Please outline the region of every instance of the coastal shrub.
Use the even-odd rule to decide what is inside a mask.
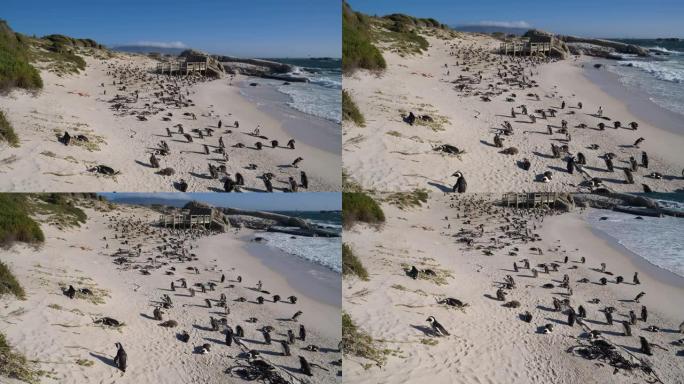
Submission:
[[[342,51],[342,69],[347,73],[359,68],[371,70],[384,70],[387,64],[378,48],[374,46],[371,40],[370,30],[371,26],[369,17],[358,12],[354,12],[346,2],[343,4],[342,37],[343,42]]]
[[[36,243],[44,241],[44,235],[37,222],[29,216],[30,210],[26,195],[10,194],[0,194],[0,246],[9,246],[12,242],[17,241],[29,243]]]
[[[418,207],[422,206],[423,203],[427,203],[429,195],[427,190],[423,189],[417,189],[411,192],[398,192],[390,194],[385,200],[387,202],[394,205],[403,210],[409,208]]]
[[[346,192],[342,194],[343,218],[344,226],[348,228],[358,221],[372,224],[379,224],[385,221],[384,213],[379,205],[373,198],[362,192]]]
[[[4,20],[0,20],[0,92],[4,92],[16,87],[32,90],[43,88],[43,83],[39,73],[29,62],[29,47],[25,39],[22,35],[14,33]]]
[[[5,377],[22,381],[32,384],[39,382],[39,372],[30,368],[29,363],[25,356],[13,350],[11,346],[8,343],[4,334],[0,332],[0,377]]]
[[[343,276],[354,275],[363,280],[368,280],[368,272],[362,264],[358,257],[353,253],[351,246],[346,243],[343,243],[342,248]]]
[[[351,97],[347,91],[343,89],[342,94],[342,100],[343,104],[342,106],[343,116],[343,120],[353,121],[356,125],[361,127],[365,126],[365,121],[364,117]]]
[[[25,292],[15,277],[11,272],[7,265],[0,261],[0,296],[7,294],[12,294],[18,298],[23,300],[25,297]]]
[[[0,111],[0,140],[6,141],[10,146],[17,147],[19,146],[19,139],[10,123],[6,118],[3,111]]]
[[[371,336],[357,327],[350,315],[343,311],[342,318],[342,347],[344,355],[351,355],[361,357],[373,361],[379,366],[385,365],[386,357],[384,351],[376,347],[375,342]]]
[[[35,195],[36,199],[32,200],[30,211],[46,216],[49,223],[56,225],[61,228],[78,227],[87,220],[87,216],[85,212],[74,204],[74,201],[70,195],[57,193],[51,193],[47,194],[41,194]]]

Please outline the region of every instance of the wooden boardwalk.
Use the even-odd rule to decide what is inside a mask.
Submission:
[[[189,210],[183,210],[179,212],[171,214],[162,214],[155,223],[156,225],[169,228],[178,229],[191,229],[199,226],[207,228],[216,227],[225,229],[226,224],[217,219],[213,214],[191,214]]]
[[[503,204],[508,207],[523,208],[532,208],[544,205],[553,206],[559,199],[560,194],[556,192],[537,192],[533,193],[505,193],[502,200]]]
[[[524,38],[519,38],[517,39],[507,40],[500,43],[499,52],[501,54],[517,56],[547,56],[551,49],[551,41],[546,41],[532,42],[528,39]]]
[[[205,75],[208,67],[206,62],[194,62],[176,61],[171,62],[158,62],[156,68],[156,72],[160,74],[177,75],[186,75],[198,72]]]

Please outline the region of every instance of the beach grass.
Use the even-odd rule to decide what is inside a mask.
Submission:
[[[10,146],[15,147],[19,147],[19,139],[10,123],[7,119],[3,111],[0,111],[0,140],[6,141]]]
[[[354,180],[350,176],[344,168],[342,171],[342,191],[345,192],[363,192],[363,188]]]
[[[348,228],[352,226],[357,222],[364,222],[370,224],[379,224],[384,223],[385,219],[384,213],[376,201],[371,197],[365,193],[361,192],[346,192],[342,194],[343,220],[344,226]]]
[[[7,294],[12,294],[21,300],[25,299],[25,292],[23,288],[15,277],[11,272],[7,265],[0,261],[0,296]]]
[[[16,87],[31,90],[41,89],[44,85],[37,69],[30,64],[30,49],[25,36],[14,33],[5,20],[0,20],[0,92],[6,92]]]
[[[368,273],[358,257],[354,253],[350,245],[344,242],[342,246],[343,276],[354,275],[358,277],[363,280],[368,281]]]
[[[371,336],[356,326],[350,315],[343,311],[342,318],[342,333],[343,353],[364,358],[375,362],[377,366],[381,366],[385,364],[387,359],[383,350],[379,349]]]
[[[56,193],[48,194],[37,194],[35,199],[32,199],[31,210],[35,213],[46,216],[48,222],[60,228],[78,227],[87,221],[87,216],[85,212],[74,204],[74,200],[67,195]]]
[[[30,212],[30,204],[26,195],[12,194],[0,194],[0,226],[0,246],[9,246],[15,241],[36,244],[44,241],[44,235],[38,223],[29,216]]]
[[[365,119],[363,115],[360,111],[349,93],[344,89],[342,92],[342,102],[343,120],[353,121],[357,126],[361,127],[365,127]]]
[[[30,384],[39,383],[39,372],[34,370],[30,367],[29,363],[25,356],[13,350],[13,348],[8,343],[4,334],[0,332],[0,377],[5,377],[22,381]]]
[[[399,192],[393,193],[388,196],[384,200],[389,203],[396,206],[402,210],[415,207],[420,207],[423,203],[427,203],[428,199],[428,191],[424,189],[417,189],[411,192]]]
[[[353,11],[346,1],[343,5],[342,29],[342,38],[343,42],[342,51],[342,67],[344,72],[351,72],[359,68],[371,70],[384,70],[386,67],[386,63],[379,49],[371,42],[370,30],[371,26],[369,17],[358,12]]]

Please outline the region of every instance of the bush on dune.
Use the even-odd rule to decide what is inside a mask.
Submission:
[[[351,95],[345,90],[343,90],[342,95],[342,102],[343,120],[353,121],[356,125],[361,127],[365,126],[365,119],[364,117],[351,97]]]
[[[355,275],[364,280],[368,280],[368,273],[358,257],[353,253],[351,246],[346,243],[343,243],[342,248],[343,274],[345,276],[351,275]]]
[[[9,90],[16,87],[32,90],[43,88],[43,83],[38,70],[29,63],[29,48],[24,38],[20,34],[14,33],[4,20],[0,20],[0,92]]]
[[[359,192],[346,192],[342,194],[343,218],[344,226],[348,228],[352,226],[357,222],[364,222],[370,224],[379,224],[385,221],[384,213],[376,201],[365,193]]]
[[[369,17],[358,12],[354,12],[346,2],[343,3],[342,38],[343,36],[342,63],[343,71],[350,72],[359,68],[371,70],[382,70],[386,68],[386,63],[379,49],[373,45],[370,35],[370,21]]]
[[[44,235],[38,223],[29,216],[30,209],[28,200],[26,195],[10,194],[0,194],[0,246],[6,246],[10,245],[15,241],[30,243],[38,243],[44,241]]]

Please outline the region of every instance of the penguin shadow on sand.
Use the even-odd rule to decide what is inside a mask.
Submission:
[[[135,163],[142,166],[149,168],[155,168],[150,163],[146,163],[138,160],[135,160]]]
[[[203,326],[201,325],[193,324],[193,328],[203,331],[213,331],[212,328]]]
[[[542,311],[551,312],[555,312],[555,309],[541,305],[537,305],[536,308],[542,310]]]
[[[445,193],[451,193],[453,188],[437,182],[431,181],[427,183],[427,184],[436,188],[442,192]]]
[[[154,317],[148,315],[144,313],[140,313],[140,316],[146,319],[153,320],[155,320]]]
[[[221,340],[213,338],[207,337],[205,337],[204,340],[206,340],[206,341],[221,345],[223,345],[225,344],[225,340]]]
[[[495,301],[501,301],[499,300],[494,296],[488,293],[487,293],[483,295],[485,297]]]
[[[435,332],[434,332],[430,327],[422,325],[417,325],[411,324],[410,326],[415,329],[423,333],[424,335],[429,336],[436,336]]]
[[[118,368],[114,362],[114,358],[113,357],[111,358],[103,354],[92,352],[90,352],[90,355],[95,358],[108,365],[116,369],[118,369]]]

